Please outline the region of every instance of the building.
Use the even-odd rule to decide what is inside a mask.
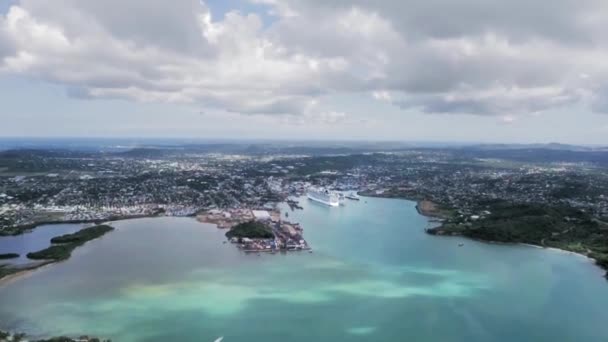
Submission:
[[[258,220],[263,221],[272,219],[268,211],[262,210],[252,210],[252,213],[255,219]]]

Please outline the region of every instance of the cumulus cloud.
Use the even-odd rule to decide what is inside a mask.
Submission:
[[[121,98],[140,101],[194,103],[246,114],[284,114],[308,117],[330,124],[344,120],[341,108],[318,109],[315,103],[335,94],[371,94],[375,99],[392,103],[402,108],[414,108],[426,113],[462,113],[503,117],[540,112],[565,105],[585,104],[595,111],[607,112],[608,54],[608,4],[605,0],[515,0],[511,1],[445,0],[426,1],[368,0],[303,1],[291,0],[250,0],[260,6],[264,6],[274,20],[266,24],[256,13],[228,12],[223,18],[214,18],[204,3],[197,0],[132,0],[127,2],[116,0],[20,0],[0,17],[0,72],[22,74],[66,86],[70,95],[85,98]]]
[[[430,113],[465,113],[485,115],[500,115],[535,112],[580,102],[591,104],[593,109],[600,109],[604,95],[598,91],[597,82],[607,78],[608,40],[600,33],[608,29],[608,4],[604,1],[587,1],[583,3],[569,0],[553,1],[549,6],[546,1],[457,1],[441,0],[430,2],[385,0],[371,1],[362,0],[325,2],[312,0],[308,2],[288,1],[291,12],[300,13],[300,18],[275,25],[283,37],[282,42],[296,51],[307,51],[316,56],[332,57],[345,56],[352,67],[350,80],[345,78],[342,87],[333,87],[355,91],[370,87],[376,99],[387,100],[386,94],[393,93],[392,102],[403,108],[415,107]],[[315,32],[303,27],[321,28],[320,42],[315,42]]]
[[[38,0],[24,0],[11,8],[1,21],[2,47],[7,42],[14,41],[12,52],[5,53],[0,67],[3,72],[29,75],[69,87],[70,93],[82,97],[99,97],[122,98],[143,101],[202,103],[242,113],[301,113],[314,94],[319,93],[316,84],[321,73],[331,73],[332,64],[324,60],[315,60],[303,55],[287,54],[263,36],[261,20],[258,16],[229,12],[222,21],[212,21],[210,11],[198,1],[182,1],[178,2],[131,0],[125,8],[123,0],[103,1],[103,9],[97,0],[63,0],[52,3]]]

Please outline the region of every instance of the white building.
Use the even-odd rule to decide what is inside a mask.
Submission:
[[[268,211],[262,210],[252,210],[252,214],[253,214],[256,220],[270,220],[271,218],[271,217]]]

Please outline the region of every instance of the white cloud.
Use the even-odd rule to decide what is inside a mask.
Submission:
[[[516,120],[517,122],[517,117],[510,115],[504,115],[499,118],[501,123],[507,124],[511,124],[515,123]]]
[[[343,112],[322,110],[318,111],[314,110],[310,110],[298,115],[288,115],[284,117],[283,123],[290,125],[296,125],[300,126],[305,125],[318,127],[319,125],[328,126],[326,125],[347,124],[351,124],[354,122],[349,119],[347,114]]]
[[[25,75],[66,86],[70,95],[86,98],[122,98],[137,101],[191,103],[240,113],[301,115],[304,119],[312,114],[311,104],[327,96],[347,94],[371,94],[375,99],[430,113],[465,113],[503,117],[540,112],[562,106],[581,103],[596,111],[607,112],[608,56],[608,3],[602,0],[574,1],[516,0],[512,1],[442,0],[430,2],[386,0],[319,1],[273,0],[250,0],[267,8],[274,22],[264,24],[258,15],[232,11],[220,19],[212,18],[208,8],[197,0],[168,1],[162,0],[105,0],[21,0],[0,18],[0,72]],[[344,121],[341,108],[323,108],[313,119],[329,123]],[[542,13],[543,21],[521,13]]]
[[[98,15],[101,11],[93,0],[49,2],[31,0],[12,7],[0,23],[2,28],[15,43],[15,49],[2,60],[1,68],[2,72],[24,74],[67,86],[82,97],[110,97],[147,101],[201,103],[243,113],[298,113],[304,111],[312,95],[319,92],[316,85],[319,74],[335,69],[335,61],[311,58],[297,54],[286,54],[283,49],[264,37],[260,17],[230,12],[221,22],[211,22],[209,11],[195,1],[199,15],[193,17],[189,10],[162,17],[165,10],[170,14],[173,3],[157,0],[149,12],[147,0],[129,1],[130,9],[140,11],[139,16],[149,15],[156,18],[155,25],[172,28],[166,37],[158,37],[145,31],[153,22],[141,26],[127,23],[123,15]],[[122,1],[113,0],[103,2],[107,9],[119,9]],[[183,34],[196,38],[182,40]],[[314,62],[317,66],[314,71],[309,65]],[[123,13],[131,19],[134,13]],[[180,43],[173,42],[173,38],[182,39]],[[181,23],[189,20],[195,23]]]
[[[373,97],[377,100],[383,101],[390,102],[392,101],[392,97],[390,93],[387,91],[373,91],[372,94]]]

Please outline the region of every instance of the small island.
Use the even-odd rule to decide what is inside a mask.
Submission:
[[[287,222],[273,222],[269,220],[253,220],[241,223],[232,227],[225,235],[232,243],[237,244],[238,248],[248,253],[255,252],[269,252],[274,254],[278,251],[294,251],[311,250],[308,244],[302,237],[302,229],[298,224],[294,224]]]
[[[19,258],[19,254],[15,253],[3,253],[5,254],[0,254],[0,260]]]
[[[42,250],[28,253],[27,258],[38,262],[15,266],[11,265],[0,265],[0,279],[10,276],[14,276],[37,269],[38,268],[56,262],[66,260],[70,257],[73,250],[89,241],[100,237],[115,229],[108,225],[96,225],[96,226],[85,228],[75,233],[55,237],[50,240],[51,246]],[[10,258],[15,258],[20,256],[15,253],[6,253],[4,259]]]
[[[115,229],[113,227],[106,225],[98,225],[93,227],[85,228],[73,234],[68,234],[52,238],[51,241],[52,245],[45,249],[35,252],[31,252],[27,254],[27,258],[34,260],[64,260],[70,257],[73,250],[82,245],[88,241],[98,238]]]
[[[238,224],[230,229],[225,235],[230,239],[235,238],[240,239],[244,238],[253,239],[270,239],[275,238],[271,228],[264,224],[260,222],[254,221],[249,221],[247,222]]]
[[[311,250],[308,244],[303,237],[303,229],[299,224],[286,221],[281,219],[281,212],[277,209],[272,211],[243,208],[241,209],[212,210],[201,212],[196,216],[199,222],[215,224],[220,229],[228,229],[225,236],[233,243],[245,252],[269,252],[274,253],[278,251],[292,251]]]

